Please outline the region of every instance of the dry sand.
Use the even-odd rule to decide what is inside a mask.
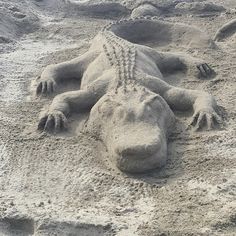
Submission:
[[[161,50],[186,52],[193,56],[201,57],[209,62],[218,74],[214,79],[206,81],[197,79],[190,75],[187,79],[178,75],[176,80],[168,78],[170,83],[187,88],[203,89],[213,94],[222,108],[221,113],[226,124],[222,130],[193,133],[186,128],[192,114],[175,113],[178,119],[176,127],[169,141],[169,159],[166,167],[143,175],[132,176],[120,172],[112,166],[102,143],[84,135],[71,129],[67,135],[53,136],[36,131],[39,112],[51,99],[36,99],[30,91],[31,83],[41,72],[46,65],[72,58],[86,51],[89,46],[89,42],[103,26],[127,13],[120,11],[108,16],[95,13],[96,17],[86,16],[86,11],[80,14],[67,1],[57,0],[34,1],[26,0],[22,1],[13,0],[9,1],[0,1],[0,147],[0,235],[14,236],[39,235],[43,236],[54,235],[92,236],[115,235],[122,236],[143,235],[147,236],[168,235],[174,236],[191,235],[236,235],[236,128],[235,124],[236,70],[236,34],[217,44],[219,49],[205,49],[187,48],[172,39],[173,43],[160,48],[156,45],[150,45]],[[236,0],[212,1],[225,7],[226,11],[213,13],[215,14],[186,12],[179,14],[169,13],[161,16],[171,22],[181,22],[199,27],[213,37],[218,28],[225,23],[236,17]],[[70,118],[71,127],[75,127],[86,119],[87,113]],[[128,1],[127,6],[134,2]]]

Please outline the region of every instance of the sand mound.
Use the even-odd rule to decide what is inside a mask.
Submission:
[[[157,16],[161,15],[161,11],[156,7],[151,4],[144,4],[142,5],[141,5],[136,8],[132,11],[131,17],[134,18],[140,17],[143,16]]]
[[[200,13],[205,13],[220,12],[225,11],[225,8],[223,6],[217,5],[213,3],[209,2],[210,3],[206,2],[181,2],[183,3],[178,3],[175,7],[175,9],[181,12],[185,12]]]
[[[31,0],[31,3],[34,9],[36,9],[39,13],[44,15],[45,16],[59,16],[63,17],[65,16],[71,11],[70,6],[71,5],[69,1],[65,0],[35,0],[37,1]]]
[[[218,5],[214,3],[210,2],[207,2],[203,0],[186,0],[168,1],[170,0],[164,1],[161,0],[157,1],[153,0],[147,1],[141,0],[139,1],[132,2],[128,1],[126,2],[125,6],[129,7],[128,8],[133,10],[132,15],[133,18],[143,16],[161,16],[159,15],[172,16],[178,14],[190,14],[188,13],[195,14],[214,14],[219,13],[226,10],[222,5]]]
[[[128,15],[130,11],[122,4],[120,2],[114,1],[102,0],[104,1],[88,0],[84,0],[80,1],[76,0],[70,0],[69,3],[69,10],[70,8],[69,14],[78,15],[88,15],[92,17],[111,18],[121,16]]]
[[[22,1],[18,2],[19,1],[4,2],[0,1],[0,43],[8,43],[15,40],[19,37],[26,33],[30,33],[38,29],[39,25],[39,20],[37,16],[33,13],[27,5],[26,1]]]
[[[112,235],[112,231],[111,225],[107,224],[91,224],[80,222],[82,223],[70,221],[61,221],[45,220],[38,222],[34,220],[29,218],[16,215],[16,216],[5,217],[2,219],[0,219],[0,223],[1,235],[14,236],[19,235],[17,236],[36,235],[66,235],[64,236],[70,235],[89,236],[94,235],[99,236]]]

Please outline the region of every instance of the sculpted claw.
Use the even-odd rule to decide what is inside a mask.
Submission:
[[[40,82],[37,87],[36,92],[37,96],[38,95],[41,93],[42,89],[42,82]]]
[[[206,78],[204,79],[211,78],[214,74],[215,76],[215,73],[213,69],[206,63],[202,63],[202,64],[197,65],[197,69],[199,70],[199,75],[200,79],[201,77]]]
[[[44,117],[40,118],[38,125],[38,130],[44,130],[44,126],[45,126],[47,120],[47,116],[42,116]]]
[[[50,132],[59,132],[63,130],[67,129],[67,119],[63,113],[59,111],[51,111],[53,112],[49,112],[46,116],[45,114],[40,120],[38,126],[38,130]]]
[[[207,110],[203,110],[195,113],[192,118],[191,122],[188,127],[193,127],[194,132],[195,131],[199,131],[203,129],[210,130],[214,129],[215,126],[220,125],[222,124],[222,120],[218,114],[214,111]]]
[[[55,91],[56,87],[56,82],[52,79],[47,79],[49,80],[44,80],[39,82],[38,87],[37,85],[36,93],[38,96],[41,95],[49,95],[53,93]]]

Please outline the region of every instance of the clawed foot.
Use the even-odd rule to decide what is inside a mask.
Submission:
[[[220,116],[213,110],[202,110],[197,112],[196,112],[193,116],[192,120],[189,126],[190,127],[194,127],[194,131],[198,131],[202,129],[206,129],[209,130],[214,129],[215,126],[220,125],[222,124],[222,120]]]
[[[199,77],[202,78],[206,79],[210,78],[215,75],[215,71],[206,63],[202,63],[202,64],[197,65],[197,69],[199,70]]]
[[[38,126],[38,130],[43,130],[49,132],[59,132],[63,130],[67,129],[67,119],[65,115],[60,111],[52,111],[42,117],[39,122]]]
[[[36,93],[38,95],[48,95],[54,92],[56,88],[57,84],[56,83],[53,79],[49,79],[47,80],[43,80],[39,82],[37,86]]]

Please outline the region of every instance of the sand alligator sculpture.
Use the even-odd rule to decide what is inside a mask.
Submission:
[[[193,109],[194,113],[191,124],[197,129],[212,129],[216,123],[220,122],[220,118],[216,112],[216,100],[206,92],[181,88],[172,86],[165,82],[163,75],[166,72],[173,72],[193,68],[205,77],[212,76],[213,70],[204,61],[187,56],[183,56],[175,54],[159,52],[149,47],[133,43],[143,36],[142,30],[156,34],[157,30],[170,28],[171,24],[160,21],[155,21],[147,19],[137,19],[125,21],[110,25],[104,29],[93,39],[90,49],[84,54],[72,60],[57,64],[47,66],[43,72],[37,86],[37,94],[49,94],[55,92],[56,88],[75,78],[82,82],[80,90],[65,92],[55,96],[48,110],[40,119],[38,126],[39,130],[54,131],[59,131],[67,127],[67,118],[72,113],[91,109],[89,117],[85,125],[85,129],[104,142],[112,160],[120,170],[128,172],[142,172],[162,166],[166,163],[167,155],[167,142],[168,134],[172,131],[175,119],[172,109],[183,111]],[[175,24],[175,28],[184,29],[189,26]],[[191,39],[186,33],[183,40]],[[200,37],[204,44],[208,41]],[[193,29],[189,27],[190,33]]]

